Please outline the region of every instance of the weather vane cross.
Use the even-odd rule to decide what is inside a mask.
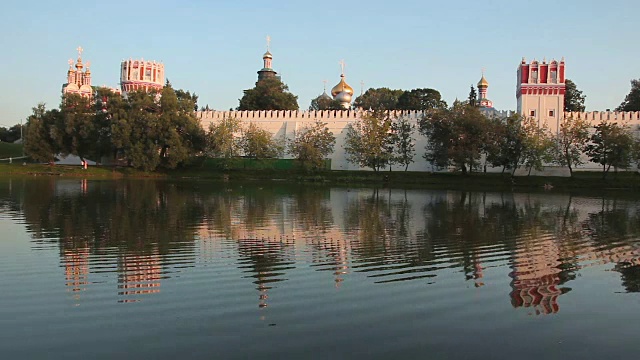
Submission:
[[[344,69],[346,64],[345,64],[344,60],[340,60],[339,63],[341,67],[341,74],[345,75],[344,74]]]
[[[266,37],[267,49],[267,51],[270,51],[270,46],[271,38],[268,34]]]
[[[80,46],[76,49],[78,52],[78,56],[81,57],[83,50],[84,49]]]

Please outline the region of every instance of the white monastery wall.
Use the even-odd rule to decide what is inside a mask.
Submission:
[[[324,122],[336,138],[336,142],[333,153],[330,157],[332,163],[331,170],[371,170],[367,168],[361,168],[348,162],[344,149],[347,128],[349,124],[357,121],[365,115],[367,111],[355,110],[326,110],[322,111],[198,111],[196,115],[204,129],[208,129],[210,124],[218,122],[226,117],[234,117],[246,123],[253,122],[273,134],[274,138],[289,141],[295,138],[296,131],[312,125],[318,120]],[[575,112],[559,114],[554,123],[547,121],[552,133],[557,133],[560,121],[560,116],[568,117],[573,116],[589,120],[594,126],[603,120],[621,123],[630,126],[636,135],[640,137],[640,112]],[[413,163],[409,166],[409,171],[435,171],[432,165],[423,158],[427,142],[425,137],[419,134],[416,129],[414,135],[416,152]],[[418,120],[425,114],[421,111],[393,111],[391,117],[407,117],[412,124],[417,125]],[[588,163],[579,169],[597,171],[601,169],[600,164]],[[537,109],[546,109],[553,104],[546,104],[546,100],[539,103]],[[510,111],[493,112],[493,116],[508,116]],[[488,168],[487,171],[494,172],[501,172],[501,168]],[[394,166],[393,171],[403,171],[403,166]],[[552,166],[544,172],[553,171]],[[289,154],[285,154],[285,158],[291,158]],[[559,172],[565,174],[564,170]]]

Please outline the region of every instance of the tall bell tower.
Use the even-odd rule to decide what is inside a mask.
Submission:
[[[545,121],[552,131],[557,131],[564,109],[565,81],[565,62],[563,57],[560,62],[553,60],[547,63],[546,59],[541,62],[534,60],[529,63],[523,58],[517,70],[517,87],[516,91],[517,103],[517,112],[523,116],[536,119],[541,126]]]

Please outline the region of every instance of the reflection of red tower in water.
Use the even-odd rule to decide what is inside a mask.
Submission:
[[[86,285],[88,284],[89,262],[89,248],[70,249],[63,249],[63,259],[65,271],[65,277],[67,290],[74,293],[74,299],[78,300],[80,297],[80,292],[86,290]]]
[[[512,305],[516,308],[520,307],[533,308],[536,314],[546,314],[557,313],[560,309],[556,298],[563,293],[557,286],[561,283],[560,271],[560,250],[553,238],[535,239],[530,249],[525,245],[516,250],[513,261],[513,271],[509,274],[513,279],[511,283],[512,290],[510,294]]]
[[[137,255],[125,255],[120,258],[119,266],[118,295],[126,297],[118,302],[133,302],[140,300],[130,296],[159,293],[160,282],[162,274],[162,269],[160,255],[154,252],[153,254]]]

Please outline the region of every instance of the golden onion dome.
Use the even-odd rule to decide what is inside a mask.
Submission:
[[[77,70],[78,68],[79,70],[83,68],[82,59],[80,58],[79,57],[75,66]]]
[[[490,85],[484,76],[483,74],[480,80],[477,85],[479,87],[487,87]]]
[[[263,58],[263,59],[267,58],[271,58],[272,60],[272,54],[268,51],[264,53]]]
[[[334,87],[333,87],[331,91],[331,95],[335,98],[336,96],[342,92],[345,92],[349,94],[349,95],[353,95],[354,93],[353,88],[346,83],[344,73],[343,75],[342,73],[340,82]]]

